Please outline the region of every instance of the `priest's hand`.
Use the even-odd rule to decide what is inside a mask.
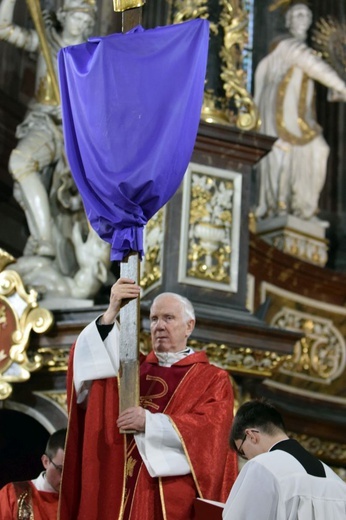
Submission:
[[[104,325],[109,325],[114,323],[119,312],[122,307],[131,300],[132,300],[138,297],[141,289],[140,286],[134,283],[134,280],[127,278],[121,278],[118,279],[111,289],[109,306],[101,318],[100,323]]]
[[[145,432],[145,427],[146,417],[144,408],[137,406],[139,407],[131,407],[123,411],[119,416],[117,420],[117,426],[122,430],[134,430],[140,432]]]

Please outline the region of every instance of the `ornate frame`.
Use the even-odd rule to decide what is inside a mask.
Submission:
[[[183,193],[179,266],[179,282],[209,288],[236,293],[238,288],[239,254],[241,215],[242,175],[237,172],[194,163],[190,163],[184,178]]]
[[[36,354],[30,361],[27,355],[29,343],[29,337],[32,330],[37,333],[46,332],[53,322],[53,316],[51,312],[38,306],[37,299],[37,293],[33,290],[27,292],[19,275],[13,270],[2,270],[6,265],[16,260],[0,248],[0,367],[0,400],[4,400],[12,394],[12,382],[24,382],[30,378],[30,372],[39,369],[42,365],[42,357]]]

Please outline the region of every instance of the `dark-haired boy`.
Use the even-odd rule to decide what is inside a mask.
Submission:
[[[307,451],[294,439],[290,439],[286,433],[282,417],[273,405],[266,401],[254,400],[242,405],[235,416],[231,432],[230,445],[239,455],[248,460],[242,469],[231,491],[223,512],[223,520],[325,520],[329,519],[338,520],[346,519],[346,484],[327,466]]]
[[[57,520],[57,515],[61,475],[63,467],[64,451],[66,435],[66,429],[61,429],[53,433],[48,440],[45,451],[41,458],[43,466],[45,470],[35,479],[30,481],[23,481],[6,484],[0,491],[0,516],[1,520]]]

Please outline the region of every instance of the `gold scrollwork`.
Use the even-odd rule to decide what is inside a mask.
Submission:
[[[0,378],[0,401],[3,400],[7,399],[11,394],[12,392],[12,388],[10,384],[5,381],[1,379],[1,375]]]
[[[26,381],[30,376],[30,372],[39,369],[42,365],[42,357],[36,353],[30,360],[27,355],[28,342],[31,331],[38,333],[44,332],[53,324],[53,316],[51,312],[37,305],[37,293],[32,290],[26,293],[21,277],[13,270],[0,271],[0,303],[1,313],[0,336],[0,400],[5,399],[12,393],[12,386],[8,383]],[[8,256],[0,251],[0,265],[6,265]]]
[[[115,12],[122,12],[128,10],[128,9],[137,8],[141,7],[145,5],[145,0],[113,0],[113,7]]]
[[[221,0],[222,12],[220,18],[220,24],[224,32],[224,44],[220,51],[220,56],[222,60],[221,72],[220,76],[223,81],[225,96],[228,101],[233,100],[236,108],[236,113],[229,112],[228,118],[231,123],[243,130],[252,130],[257,128],[259,124],[259,115],[258,110],[251,96],[248,92],[245,86],[245,73],[242,67],[243,53],[244,46],[248,39],[247,27],[248,25],[248,17],[246,11],[241,8],[238,0]]]
[[[288,71],[282,80],[279,88],[276,103],[276,122],[278,130],[278,134],[281,139],[293,145],[304,145],[312,141],[321,131],[317,124],[311,127],[309,123],[305,118],[306,99],[308,88],[309,77],[305,74],[303,76],[298,106],[298,124],[301,132],[300,136],[295,135],[286,128],[284,116],[284,99],[285,101],[287,87],[291,80],[294,68],[292,66]]]
[[[4,270],[6,266],[14,262],[15,262],[15,258],[6,251],[1,248],[0,249],[0,272]]]
[[[145,255],[142,262],[142,267],[140,284],[143,289],[146,290],[150,288],[161,280],[162,274],[161,265],[164,231],[165,209],[163,206],[148,222],[145,231]]]
[[[191,340],[188,345],[197,350],[205,350],[210,361],[233,374],[239,374],[266,377],[271,377],[290,356],[278,354],[274,352],[258,350],[243,347],[237,348],[224,344],[210,343],[206,344],[195,340]]]
[[[210,361],[216,365],[233,374],[237,374],[266,377],[270,377],[277,372],[282,364],[291,357],[288,355],[281,355],[277,353],[268,351],[256,350],[249,348],[237,348],[227,344],[207,343],[196,340],[189,340],[187,345],[197,351],[202,350],[206,352]],[[140,343],[141,352],[146,355],[150,352],[151,348],[150,343],[150,334],[142,331],[140,335]]]
[[[346,444],[342,444],[327,440],[322,440],[316,437],[312,437],[305,434],[289,433],[289,434],[301,443],[308,451],[316,456],[321,459],[327,460],[333,463],[339,464],[345,467],[346,461]]]
[[[233,205],[234,184],[232,180],[219,179],[204,174],[194,173],[192,175],[189,226],[188,269],[188,275],[192,277],[226,283],[230,282],[231,233],[233,217],[232,213]]]
[[[232,124],[243,130],[252,130],[257,128],[259,124],[259,116],[257,108],[245,85],[245,73],[243,69],[243,52],[244,46],[248,39],[247,29],[248,23],[247,12],[242,9],[240,0],[220,0],[221,12],[220,19],[215,22],[209,11],[207,0],[169,0],[169,3],[174,5],[174,11],[173,22],[176,23],[197,18],[202,18],[210,20],[210,30],[212,35],[223,40],[219,54],[221,61],[221,72],[220,77],[223,83],[224,96],[217,95],[214,91],[206,86],[201,116],[206,122],[213,123]],[[232,111],[229,106],[233,105]]]
[[[40,347],[37,351],[41,357],[42,363],[42,367],[44,367],[50,372],[54,372],[67,371],[70,349],[68,348],[44,347]]]
[[[295,346],[294,355],[282,365],[279,372],[310,381],[314,381],[324,384],[329,384],[340,376],[345,368],[346,360],[346,343],[341,333],[336,328],[331,320],[301,312],[297,310],[284,307],[271,319],[271,325],[298,331],[303,331],[306,335]]]
[[[314,46],[337,72],[342,79],[346,82],[346,24],[339,21],[331,17],[327,17],[327,19],[321,19],[317,21],[313,31],[312,40]]]
[[[139,338],[140,344],[140,351],[145,355],[149,354],[149,353],[151,350],[151,337],[149,333],[142,331],[141,330]]]
[[[173,19],[173,23],[180,23],[184,21],[198,18],[202,18],[206,19],[209,18],[207,3],[207,0],[178,0],[174,3],[175,5],[175,13]]]

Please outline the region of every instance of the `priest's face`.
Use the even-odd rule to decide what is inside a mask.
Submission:
[[[183,303],[175,297],[169,294],[162,294],[156,298],[151,308],[150,314],[151,332],[152,347],[154,351],[163,352],[178,352],[182,350],[186,347],[187,340],[191,333],[194,327],[195,321],[187,316]]]
[[[57,493],[59,492],[63,465],[64,455],[64,449],[59,448],[54,456],[50,458],[47,454],[42,456],[42,462],[45,469],[45,476],[47,481]]]

